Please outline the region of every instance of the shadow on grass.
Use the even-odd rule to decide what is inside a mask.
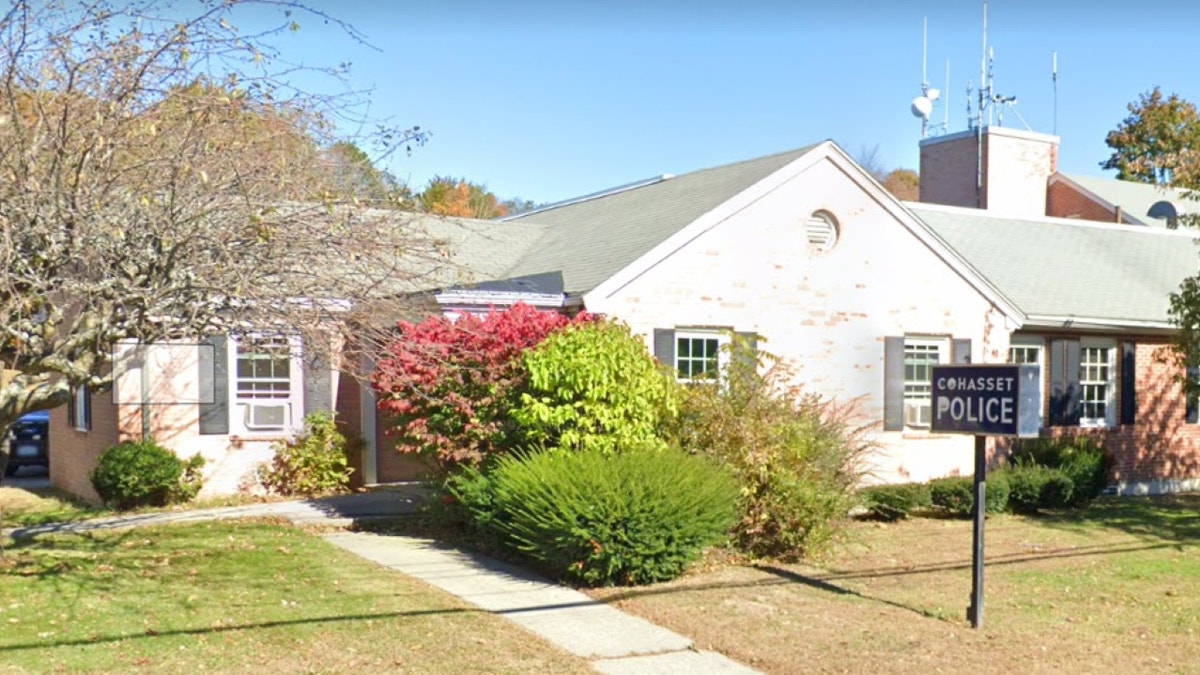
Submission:
[[[1096,500],[1083,510],[1044,513],[1036,516],[1036,521],[1048,527],[1078,531],[1100,527],[1120,531],[1137,537],[1171,541],[1181,545],[1200,541],[1200,494],[1195,493],[1139,497],[1105,497]]]
[[[774,578],[746,582],[694,584],[677,587],[636,588],[628,589],[606,598],[604,602],[611,603],[640,597],[718,589],[753,588],[776,586],[792,583],[804,585],[818,591],[843,596],[850,596],[912,612],[930,618],[949,620],[944,615],[865,593],[837,582],[907,576],[954,571],[968,571],[973,567],[970,558],[955,561],[900,567],[888,567],[860,570],[834,570],[822,573],[805,574],[773,565],[756,565],[752,568],[770,575]],[[1080,558],[1161,549],[1174,548],[1173,544],[1165,542],[1127,545],[1102,545],[1070,548],[1056,551],[987,556],[984,564],[988,567],[1015,565],[1051,559]]]
[[[465,614],[486,614],[485,610],[473,608],[454,608],[450,609],[425,610],[301,618],[285,620],[265,621],[222,626],[158,631],[154,630],[142,633],[130,634],[126,633],[101,637],[95,636],[71,640],[41,641],[34,643],[0,646],[0,653],[32,649],[44,649],[60,647],[69,647],[161,638],[165,637],[220,634],[241,631],[303,625],[397,618],[411,618],[427,616]]]

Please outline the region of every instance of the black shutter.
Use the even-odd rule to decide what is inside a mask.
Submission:
[[[1050,426],[1079,426],[1081,413],[1081,388],[1079,383],[1080,371],[1080,344],[1078,340],[1062,339],[1053,339],[1049,344],[1050,393],[1049,398]]]
[[[952,342],[952,364],[971,364],[971,339],[954,339]]]
[[[301,360],[304,370],[303,376],[304,390],[304,414],[308,415],[314,412],[333,412],[332,379],[328,360],[319,349],[309,349],[309,341],[304,340],[304,355]]]
[[[93,425],[92,418],[92,393],[84,384],[84,394],[83,398],[84,412],[83,410],[84,417],[82,427],[84,431],[90,431]]]
[[[675,331],[672,329],[654,329],[653,338],[653,354],[663,366],[670,368],[674,370],[676,366],[675,361]]]
[[[884,431],[898,431],[903,429],[904,425],[904,337],[885,337],[884,380]]]
[[[199,433],[203,435],[229,434],[229,388],[228,365],[228,340],[226,336],[211,336],[201,340],[201,345],[210,345],[212,349],[199,349],[199,376],[202,395],[210,383],[213,396],[212,403],[199,403]]]
[[[1190,386],[1185,388],[1186,406],[1185,410],[1186,422],[1191,423],[1196,423],[1200,422],[1200,397]],[[1190,384],[1195,384],[1200,376],[1200,367],[1193,365],[1186,366],[1186,375],[1187,379]]]
[[[1135,423],[1136,399],[1136,345],[1132,342],[1122,342],[1121,348],[1120,413],[1120,425],[1130,425]]]

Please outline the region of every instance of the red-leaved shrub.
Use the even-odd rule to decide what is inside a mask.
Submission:
[[[519,431],[509,415],[526,383],[526,376],[519,357],[522,351],[541,342],[547,335],[573,321],[557,313],[541,311],[520,302],[510,308],[479,316],[464,314],[453,320],[437,315],[419,323],[399,322],[399,337],[389,345],[387,356],[379,360],[372,381],[381,409],[396,415],[396,426],[389,431],[399,438],[399,451],[426,454],[444,468],[459,464],[479,465],[487,457],[510,449]],[[579,315],[574,321],[590,320],[586,315]]]

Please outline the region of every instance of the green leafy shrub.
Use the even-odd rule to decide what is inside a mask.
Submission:
[[[1070,506],[1082,506],[1101,494],[1107,485],[1111,462],[1109,454],[1100,446],[1087,437],[1071,438],[1066,437],[1021,440],[1013,451],[1010,462],[1015,465],[1027,465],[1034,464],[1053,469],[1060,469],[1072,482]]]
[[[956,476],[936,479],[930,481],[931,500],[933,505],[944,509],[956,516],[971,516],[974,499],[973,478]]]
[[[147,506],[160,506],[187,501],[197,493],[201,485],[200,470],[204,463],[203,457],[197,455],[185,462],[173,453],[150,440],[124,442],[103,451],[90,477],[93,487],[105,503],[121,511]]]
[[[523,353],[523,362],[528,374],[528,387],[511,416],[524,428],[525,444],[531,447],[554,447],[576,450],[599,449],[608,452],[647,445],[662,445],[661,432],[664,423],[677,413],[677,385],[672,377],[657,367],[641,339],[631,334],[627,326],[610,320],[567,325]]]
[[[926,508],[932,505],[930,490],[928,484],[916,483],[876,485],[860,489],[859,494],[870,517],[879,520],[891,522],[906,518],[914,510]]]
[[[975,490],[973,477],[946,477],[930,481],[931,503],[956,516],[966,517],[974,514],[974,496]],[[995,472],[986,476],[984,509],[986,513],[1001,513],[1006,510],[1010,496],[1010,486],[1007,476],[1002,472]]]
[[[639,448],[613,453],[597,446],[575,452],[551,449],[522,458],[503,456],[488,476],[495,502],[473,511],[489,519],[486,526],[498,531],[509,548],[536,561],[550,574],[586,585],[643,584],[675,579],[704,547],[722,540],[733,520],[738,488],[726,472],[707,459],[669,449]]]
[[[1010,486],[1010,505],[1013,511],[1028,514],[1036,513],[1043,508],[1063,508],[1071,506],[1074,502],[1074,483],[1068,475],[1061,470],[1035,464],[1018,464],[1005,470]]]
[[[1002,513],[1007,510],[1011,494],[1011,487],[1007,473],[1003,471],[996,471],[987,475],[985,493],[985,513],[993,514]]]
[[[272,460],[258,469],[259,480],[269,490],[282,495],[318,496],[346,491],[352,469],[349,465],[346,450],[346,440],[337,429],[333,415],[326,413],[314,413],[305,417],[303,430],[293,438],[276,442],[271,446],[274,453]]]
[[[866,427],[855,424],[855,403],[840,405],[795,387],[793,372],[775,356],[756,350],[736,335],[728,348],[731,352],[717,383],[684,387],[680,413],[670,435],[672,443],[686,450],[711,456],[730,468],[742,488],[740,513],[731,535],[738,549],[755,556],[794,559],[820,551],[840,534],[857,499],[855,492],[861,480],[864,455],[871,449]]]
[[[582,312],[571,320],[556,312],[539,310],[521,302],[506,309],[489,312],[481,317],[467,312],[453,319],[438,315],[416,324],[400,321],[396,338],[377,362],[372,381],[381,409],[393,414],[391,432],[401,453],[419,453],[446,473],[461,464],[479,466],[494,454],[504,454],[520,444],[520,430],[510,416],[526,386],[527,375],[520,354],[566,324],[590,322],[594,318]]]

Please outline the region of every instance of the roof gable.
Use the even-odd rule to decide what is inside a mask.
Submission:
[[[1074,174],[1057,173],[1051,177],[1051,181],[1064,181],[1110,210],[1119,206],[1125,219],[1134,223],[1155,227],[1167,227],[1167,222],[1158,215],[1162,211],[1161,202],[1168,202],[1179,215],[1196,211],[1192,200],[1187,197],[1185,191],[1139,182]]]

